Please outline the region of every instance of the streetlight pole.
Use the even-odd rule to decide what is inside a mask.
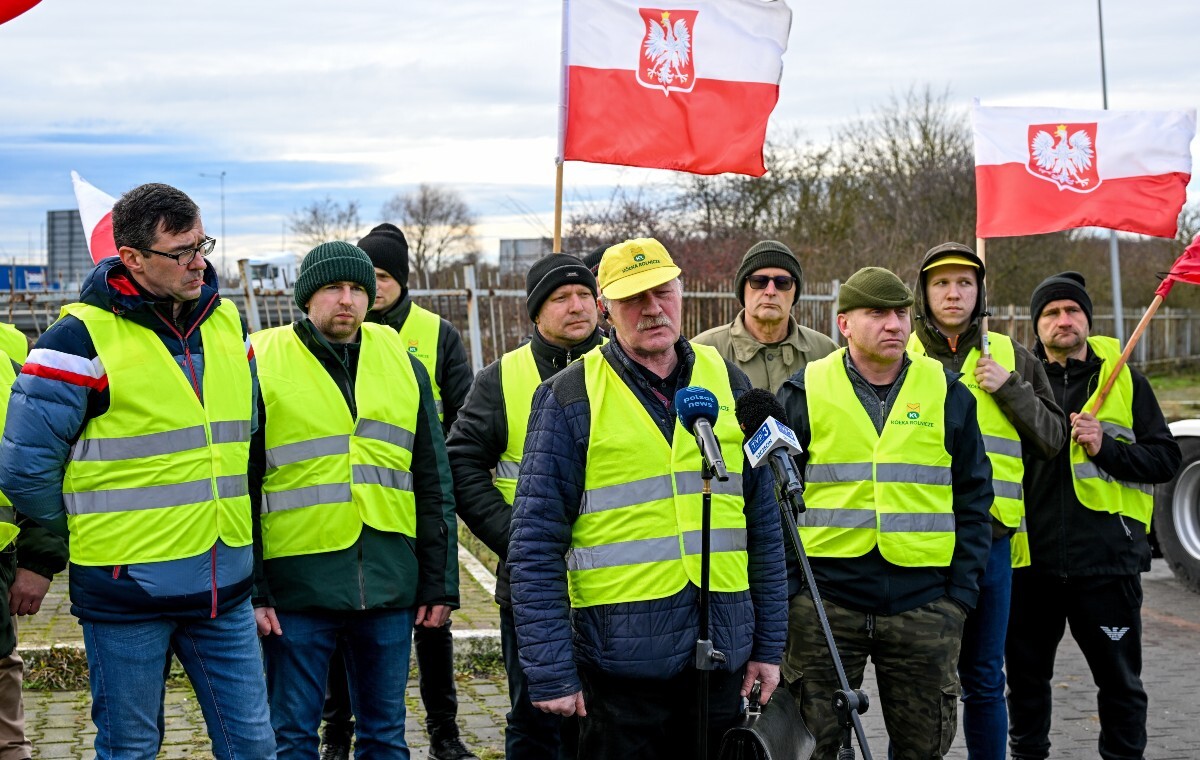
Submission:
[[[221,239],[220,243],[221,249],[221,260],[223,265],[227,264],[226,253],[225,206],[225,201],[224,180],[227,172],[223,169],[219,174],[201,173],[199,176],[206,178],[217,178],[220,182],[221,225]]]
[[[1110,267],[1112,283],[1112,294],[1114,317],[1114,336],[1120,343],[1124,343],[1125,336],[1123,316],[1123,303],[1121,281],[1118,238],[1115,230],[1110,230],[1109,244],[1110,254]],[[1107,85],[1102,8],[1102,0],[1097,0],[1097,7],[1100,48],[1100,59],[1102,83],[1102,102],[1104,110],[1108,110]]]

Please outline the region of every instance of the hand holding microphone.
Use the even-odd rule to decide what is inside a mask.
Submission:
[[[673,401],[680,422],[687,431],[695,436],[706,464],[718,481],[727,481],[729,477],[720,446],[713,432],[712,425],[716,421],[718,414],[718,406],[716,398],[712,392],[704,388],[696,386],[691,386],[678,390]]]

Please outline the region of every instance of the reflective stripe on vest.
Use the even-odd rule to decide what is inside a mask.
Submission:
[[[971,348],[961,369],[962,375],[960,381],[973,393],[977,403],[977,419],[983,438],[984,446],[992,468],[992,480],[994,500],[989,511],[993,517],[1008,528],[1016,528],[1024,517],[1023,482],[1024,469],[1021,443],[1018,432],[990,393],[980,387],[975,377],[975,370],[981,354],[978,348]],[[1016,370],[1015,350],[1011,339],[1007,335],[988,331],[990,357],[1010,373]],[[1014,554],[1014,568],[1029,565],[1028,551]],[[924,346],[914,332],[909,343],[909,350],[924,353]]]
[[[203,355],[203,404],[179,364],[154,332],[105,310],[79,303],[65,306],[62,313],[73,315],[86,326],[109,380],[109,412],[90,420],[73,449],[64,475],[63,500],[69,522],[71,562],[99,566],[164,561],[194,556],[210,549],[218,539],[233,547],[250,544],[252,537],[247,478],[252,397],[251,380],[239,314],[231,302],[221,300],[200,326]]]
[[[508,504],[513,504],[533,396],[541,380],[529,342],[501,357],[499,368],[503,401],[505,406],[507,433],[507,447],[501,454],[496,467],[494,483]]]
[[[1093,510],[1123,515],[1139,521],[1149,533],[1153,504],[1153,484],[1118,481],[1097,465],[1087,454],[1084,448],[1072,440],[1070,446],[1074,490],[1081,504]],[[1130,368],[1124,366],[1097,417],[1103,430],[1121,445],[1134,443],[1132,408],[1133,398],[1133,384]],[[1105,386],[1121,353],[1120,345],[1115,339],[1107,337],[1089,337],[1088,344],[1103,362],[1095,389],[1082,408],[1090,412],[1101,388]]]
[[[807,509],[798,520],[801,537],[809,554],[818,557],[858,557],[878,546],[884,559],[899,566],[948,566],[953,553],[955,529],[949,453],[945,451],[945,423],[946,375],[939,361],[910,353],[911,364],[880,435],[851,386],[844,363],[845,348],[807,365],[805,379],[811,439],[805,476]]]
[[[670,446],[631,389],[623,382],[600,351],[591,351],[582,358],[591,413],[591,426],[585,474],[585,491],[567,557],[569,594],[574,608],[669,597],[691,583],[699,586],[701,539],[701,459],[694,438],[676,421]],[[715,591],[735,592],[748,590],[746,521],[743,513],[741,432],[733,412],[734,404],[726,366],[714,348],[692,344],[696,356],[690,383],[712,390],[721,408],[714,428],[730,472],[729,482],[711,481],[712,495],[710,588]]]
[[[0,430],[2,430],[6,419],[8,401],[11,394],[11,387],[17,377],[11,359],[5,351],[0,350]],[[15,524],[15,515],[11,502],[6,495],[0,492],[0,549],[7,547],[20,531]]]
[[[411,303],[409,314],[398,331],[403,348],[423,364],[428,373],[437,410],[439,421],[443,420],[443,403],[439,385],[437,381],[438,343],[441,321],[439,316],[421,307],[415,303]]]
[[[355,542],[364,526],[416,537],[416,518],[411,469],[412,453],[420,398],[416,375],[392,328],[364,322],[354,393],[359,418],[353,419],[341,390],[289,325],[266,330],[252,335],[266,414],[265,440],[267,469],[264,477],[261,526],[264,559],[342,550]]]

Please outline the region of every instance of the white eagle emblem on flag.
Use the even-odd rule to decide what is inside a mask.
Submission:
[[[693,31],[698,11],[641,8],[639,11],[644,23],[646,32],[642,40],[638,64],[635,68],[638,82],[645,87],[662,90],[666,97],[671,92],[691,92],[695,83],[693,44]]]
[[[1028,130],[1028,142],[1030,155],[1027,167],[1032,175],[1056,183],[1059,189],[1085,193],[1095,190],[1101,183],[1096,167],[1096,123],[1083,124],[1031,125]]]

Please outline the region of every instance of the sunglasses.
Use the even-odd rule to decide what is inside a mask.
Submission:
[[[791,291],[796,279],[788,275],[773,276],[759,275],[751,275],[747,277],[747,281],[752,289],[759,290],[766,289],[768,282],[773,282],[777,290],[782,292]]]

